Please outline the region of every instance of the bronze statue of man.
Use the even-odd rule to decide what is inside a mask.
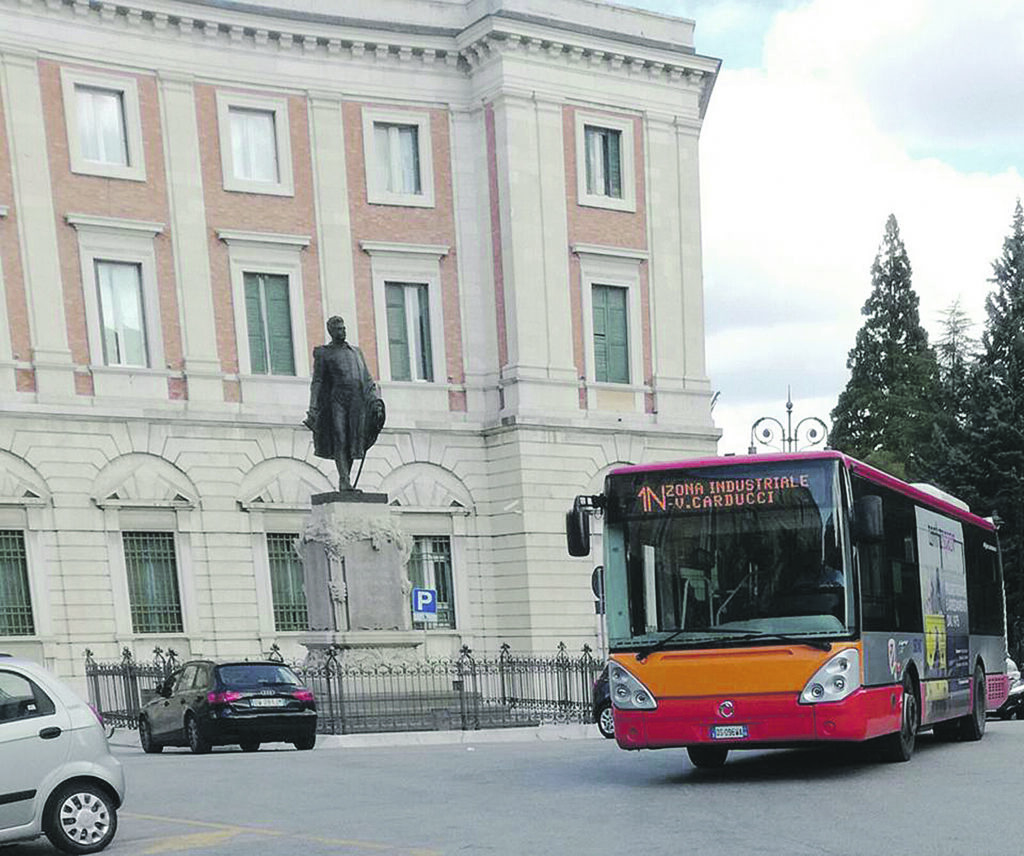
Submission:
[[[314,452],[318,457],[335,459],[339,478],[339,492],[354,489],[350,476],[353,460],[364,458],[366,452],[375,442],[385,422],[385,407],[360,349],[347,342],[345,322],[340,316],[333,316],[327,322],[327,330],[331,338],[330,343],[313,349],[314,362],[308,414],[303,423],[313,432]]]

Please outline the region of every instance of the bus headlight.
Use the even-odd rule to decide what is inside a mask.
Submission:
[[[861,686],[859,652],[855,649],[845,649],[832,657],[821,666],[806,684],[800,696],[800,703],[809,704],[839,701],[847,697]]]
[[[657,708],[657,703],[650,691],[636,678],[620,664],[613,662],[610,667],[609,672],[610,691],[613,704],[616,708],[626,710],[652,710]]]

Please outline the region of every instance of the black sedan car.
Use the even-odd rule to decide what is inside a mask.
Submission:
[[[597,723],[600,733],[606,738],[610,739],[614,737],[614,722],[610,696],[608,669],[607,664],[593,684],[592,702],[593,721]]]
[[[139,719],[140,742],[145,753],[158,753],[166,746],[188,746],[194,754],[203,754],[218,745],[238,744],[246,752],[256,751],[264,742],[290,742],[298,749],[309,750],[315,746],[317,716],[314,695],[287,665],[272,661],[215,663],[207,660],[186,662],[157,687],[156,696],[143,706]]]

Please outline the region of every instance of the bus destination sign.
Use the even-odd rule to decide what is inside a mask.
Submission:
[[[807,473],[791,475],[737,478],[693,478],[642,485],[637,492],[638,510],[645,514],[653,514],[679,512],[695,512],[710,509],[733,509],[747,507],[765,507],[784,503],[795,492],[810,489],[810,478]]]

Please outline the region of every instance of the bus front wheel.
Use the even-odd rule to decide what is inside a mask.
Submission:
[[[901,724],[899,730],[881,739],[880,746],[884,760],[892,762],[904,762],[910,759],[915,748],[917,731],[920,725],[920,709],[918,697],[912,680],[908,674],[904,678],[902,686]]]
[[[729,753],[726,747],[699,745],[687,747],[687,754],[692,764],[699,769],[716,769],[723,766]]]

